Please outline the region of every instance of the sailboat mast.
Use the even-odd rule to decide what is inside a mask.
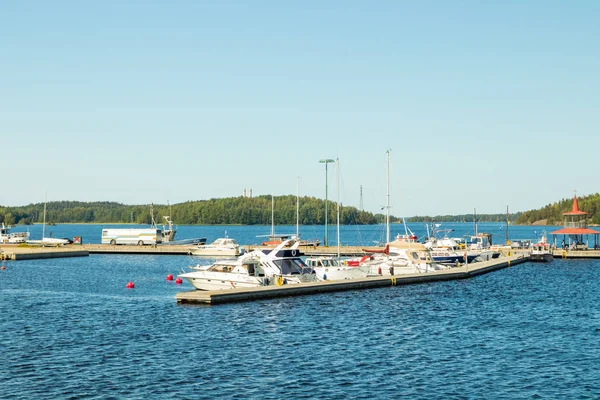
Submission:
[[[44,239],[45,235],[45,229],[46,213],[47,195],[47,191],[45,194],[44,208],[43,213],[43,219],[42,236],[42,240]]]
[[[474,235],[476,236],[478,235],[477,224],[476,210],[474,207]]]
[[[337,185],[336,183],[337,195],[337,249],[337,255],[338,261],[340,258],[340,208],[339,187],[339,158],[336,158],[336,179]]]
[[[509,244],[509,235],[508,231],[509,219],[509,209],[507,204],[506,215],[506,228],[505,237],[506,235],[505,243],[508,244]]]
[[[271,228],[271,237],[274,237],[274,197],[272,194],[272,216],[271,221],[272,219]]]
[[[386,153],[386,209],[386,244],[390,242],[390,231],[389,214],[389,210],[390,206],[389,203],[390,199],[389,182],[389,162],[390,150],[387,150]]]
[[[297,177],[297,193],[296,212],[296,237],[299,238],[299,177]]]

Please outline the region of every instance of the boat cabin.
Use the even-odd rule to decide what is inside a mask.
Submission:
[[[222,273],[231,273],[242,274],[252,276],[257,276],[261,277],[265,275],[263,270],[258,259],[247,259],[242,261],[241,264],[238,260],[235,259],[231,260],[225,260],[217,262],[210,266],[206,271]]]

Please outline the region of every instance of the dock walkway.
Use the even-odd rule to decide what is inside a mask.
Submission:
[[[281,297],[304,295],[351,290],[355,290],[395,286],[420,283],[453,280],[466,279],[528,261],[529,257],[522,254],[507,257],[503,257],[484,262],[480,262],[453,268],[447,270],[418,274],[405,274],[393,276],[384,276],[350,280],[338,281],[315,282],[280,286],[267,286],[210,291],[195,290],[178,293],[175,297],[179,304],[201,304],[214,305],[235,302],[257,300]]]

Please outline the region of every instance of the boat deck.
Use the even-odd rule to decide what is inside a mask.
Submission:
[[[420,283],[452,280],[465,279],[512,266],[529,260],[528,256],[520,254],[462,266],[447,270],[418,274],[406,274],[391,276],[372,277],[361,279],[339,281],[315,282],[290,285],[257,287],[210,291],[195,290],[178,293],[175,297],[179,304],[197,304],[214,305],[234,302],[258,300],[281,297],[315,294],[351,290],[355,290],[395,286]]]

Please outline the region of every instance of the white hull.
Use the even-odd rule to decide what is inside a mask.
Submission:
[[[202,256],[231,257],[236,257],[240,255],[239,249],[233,249],[211,248],[195,248],[189,251],[191,255]]]
[[[263,278],[245,276],[241,276],[238,274],[228,274],[220,273],[219,276],[206,272],[203,274],[200,272],[195,272],[181,275],[180,276],[188,280],[196,289],[203,290],[218,290],[264,286],[267,281]]]
[[[330,266],[328,267],[315,267],[314,269],[317,279],[323,281],[347,280],[350,279],[358,279],[367,277],[370,269],[366,266]]]

